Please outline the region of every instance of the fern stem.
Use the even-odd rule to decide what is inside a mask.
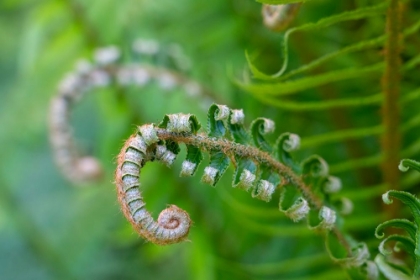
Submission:
[[[385,70],[382,79],[382,87],[384,95],[382,111],[382,120],[385,132],[382,136],[382,149],[385,158],[382,167],[384,182],[390,187],[397,188],[399,182],[400,174],[398,169],[401,135],[399,130],[400,114],[399,102],[400,90],[400,67],[401,69],[400,54],[401,49],[400,42],[400,9],[398,0],[391,0],[387,12],[387,21],[386,26],[387,40],[385,44]],[[390,217],[394,215],[393,213],[397,213],[393,207],[388,207]]]
[[[287,166],[280,163],[267,153],[257,148],[215,138],[207,137],[203,135],[197,135],[171,132],[165,129],[160,129],[156,128],[156,133],[159,139],[164,140],[169,140],[195,146],[205,150],[219,150],[228,155],[239,155],[244,158],[248,158],[264,164],[271,167],[273,171],[280,175],[298,188],[304,197],[313,208],[315,210],[320,210],[323,205],[322,201],[315,195],[299,176],[294,173],[292,169]],[[334,226],[332,231],[339,241],[346,249],[349,255],[351,255],[351,247],[338,227]]]

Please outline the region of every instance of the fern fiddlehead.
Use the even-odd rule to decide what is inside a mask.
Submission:
[[[351,261],[345,261],[348,266],[357,257],[360,263],[366,263],[367,253],[355,255],[350,245],[336,223],[337,215],[328,194],[337,191],[341,185],[339,179],[328,175],[328,166],[322,158],[313,156],[299,164],[294,161],[290,153],[299,147],[299,136],[288,133],[282,134],[273,148],[266,140],[264,135],[274,130],[274,122],[260,117],[252,123],[249,133],[245,130],[243,110],[231,110],[227,106],[214,104],[209,108],[208,121],[208,133],[198,133],[200,125],[194,115],[186,114],[166,115],[161,123],[143,125],[127,140],[118,157],[118,163],[116,171],[116,183],[118,198],[124,214],[139,234],[153,243],[164,245],[179,242],[186,239],[191,221],[187,213],[174,205],[161,212],[156,223],[147,211],[140,189],[140,170],[149,161],[159,161],[170,167],[180,150],[179,143],[185,144],[187,149],[186,159],[182,164],[181,176],[193,176],[203,158],[202,150],[209,154],[210,160],[201,179],[204,183],[215,186],[232,161],[235,168],[232,186],[251,192],[252,196],[268,202],[277,188],[281,191],[279,209],[296,222],[307,217],[309,228],[322,232],[332,232],[346,250]],[[225,139],[230,135],[231,140]]]
[[[384,238],[379,247],[379,252],[383,255],[379,255],[374,259],[383,274],[390,279],[417,279],[420,275],[420,200],[413,195],[407,192],[394,190],[391,190],[382,195],[383,202],[387,204],[392,204],[393,202],[392,198],[398,199],[404,204],[409,207],[413,217],[413,221],[405,219],[392,219],[384,222],[377,226],[375,232],[375,236],[380,239]],[[414,267],[410,276],[406,273],[397,265],[386,259],[387,258],[384,257],[402,249],[414,260]],[[410,159],[402,159],[398,168],[402,171],[405,172],[411,168],[417,171],[420,171],[420,163]],[[406,235],[400,234],[392,234],[386,237],[385,238],[384,230],[388,228],[395,228],[404,231]],[[392,250],[386,250],[385,245],[390,242],[395,242],[395,245]]]
[[[189,97],[199,98],[211,103],[213,94],[206,89],[197,82],[190,79],[181,72],[166,68],[153,66],[149,64],[132,64],[126,65],[119,63],[120,51],[116,46],[97,49],[94,54],[94,64],[84,60],[78,62],[75,71],[67,75],[59,86],[57,95],[53,97],[50,107],[50,140],[56,162],[62,173],[70,181],[76,185],[99,180],[103,173],[100,161],[92,156],[81,156],[81,152],[77,149],[70,122],[70,115],[73,107],[80,99],[94,88],[106,87],[115,82],[124,87],[134,86],[140,88],[152,82],[156,81],[160,88],[164,90],[170,90],[177,87],[181,87]],[[133,47],[135,54],[143,57],[154,56],[158,55],[162,48],[156,41],[139,39],[134,42]],[[172,44],[168,55],[177,70],[188,68],[189,62],[177,45]],[[208,106],[207,102],[204,106]]]

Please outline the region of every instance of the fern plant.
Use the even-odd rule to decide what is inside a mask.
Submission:
[[[344,279],[346,274],[336,264],[351,263],[360,269],[344,269],[354,279],[371,266],[366,251],[374,256],[379,243],[374,237],[374,227],[384,221],[408,216],[398,202],[384,208],[379,201],[380,195],[391,189],[416,193],[420,176],[414,172],[400,176],[396,166],[401,158],[417,158],[419,150],[416,128],[420,122],[417,112],[418,84],[418,32],[419,4],[415,1],[290,1],[264,0],[260,1],[216,0],[209,3],[185,0],[175,2],[167,0],[151,1],[37,1],[28,6],[24,0],[1,2],[2,15],[0,36],[6,42],[0,46],[0,54],[6,54],[1,64],[0,127],[4,167],[0,169],[0,252],[14,252],[1,255],[0,276],[10,279],[105,278],[116,276],[131,279],[165,279]],[[325,193],[339,185],[336,179],[329,177],[327,187],[322,177],[313,180],[315,197],[336,213],[336,226],[355,252],[347,253],[330,229],[322,242],[306,224],[290,222],[279,210],[277,198],[265,203],[249,198],[258,195],[256,186],[262,181],[261,164],[237,165],[237,154],[228,155],[232,167],[225,172],[244,170],[233,175],[238,181],[230,184],[230,176],[220,176],[217,189],[196,187],[196,178],[179,178],[175,176],[182,167],[176,162],[171,170],[154,164],[145,165],[141,180],[148,211],[155,213],[170,200],[188,211],[196,226],[190,229],[191,242],[163,248],[146,243],[137,237],[118,212],[114,194],[104,188],[70,189],[67,184],[111,187],[114,166],[112,160],[124,139],[131,133],[133,124],[154,122],[166,113],[191,112],[199,119],[205,119],[201,106],[208,96],[192,99],[183,94],[184,88],[174,89],[182,94],[166,95],[160,87],[150,83],[146,89],[119,82],[116,70],[131,70],[144,63],[129,51],[132,41],[139,37],[152,37],[164,42],[180,42],[195,65],[185,76],[210,87],[216,100],[235,108],[243,108],[249,117],[265,116],[275,120],[278,131],[291,131],[302,136],[301,146],[285,164],[276,155],[277,144],[256,146],[251,132],[245,146],[263,150],[272,146],[272,158],[290,168],[305,184],[313,184],[303,177],[303,162],[294,161],[320,154],[329,162],[329,173],[341,177],[343,187],[341,193]],[[112,82],[104,87],[84,88],[97,93],[83,95],[83,103],[71,97],[65,110],[57,110],[64,119],[60,124],[65,137],[58,150],[75,152],[72,161],[86,155],[100,163],[103,177],[99,184],[83,180],[70,183],[61,178],[50,160],[50,148],[45,139],[47,134],[47,109],[50,98],[66,99],[54,90],[65,72],[70,71],[79,57],[91,57],[98,48],[107,45],[118,46],[124,56],[109,65],[92,64],[93,69],[107,72]],[[414,261],[401,256],[408,268],[389,256],[375,258],[382,277],[402,279],[413,275]],[[300,8],[289,14],[284,31],[275,32],[264,26],[263,17],[281,14],[279,7],[287,2]],[[282,197],[281,210],[288,211],[303,193],[282,179],[278,194]],[[241,178],[255,178],[251,193],[239,192]],[[308,222],[313,227],[321,221],[309,200]],[[60,165],[63,174],[82,176],[82,172],[72,172],[69,160]],[[246,48],[249,68],[241,78],[237,78],[235,69],[243,70]],[[155,146],[166,145],[165,139],[149,146],[150,160],[156,159]],[[169,66],[156,57],[150,61],[157,69]],[[227,119],[225,140],[233,144],[229,124]],[[402,273],[392,276],[388,271],[396,268]],[[266,73],[278,73],[279,69],[285,70],[275,78]],[[311,161],[324,165],[320,158],[312,157]],[[230,66],[232,75],[226,75],[226,63]],[[43,165],[43,169],[21,167]],[[26,268],[16,271],[16,263]],[[267,133],[263,139],[275,140]],[[350,200],[355,211],[349,213]],[[236,183],[238,188],[225,188]],[[165,151],[167,161],[172,155]]]
[[[382,255],[378,255],[375,260],[382,273],[389,279],[418,279],[420,275],[419,237],[420,236],[419,227],[420,200],[413,195],[407,192],[391,190],[382,195],[383,202],[387,204],[392,204],[393,202],[392,198],[396,198],[408,206],[413,216],[413,221],[405,219],[395,219],[389,220],[379,225],[376,229],[375,234],[377,238],[384,238],[384,234],[383,231],[388,228],[396,228],[405,231],[405,234],[394,234],[390,235],[383,240],[379,246],[379,250]],[[410,266],[406,263],[398,263],[396,259],[392,257],[393,250],[385,250],[385,245],[390,242],[395,242],[394,251],[398,252],[403,248],[411,258],[413,262]],[[410,167],[420,172],[420,163],[409,159],[405,159],[400,162],[399,169],[405,173]]]

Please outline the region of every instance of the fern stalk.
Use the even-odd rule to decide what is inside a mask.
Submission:
[[[400,110],[398,101],[400,94],[400,70],[401,66],[400,55],[401,48],[400,43],[400,22],[401,10],[398,0],[391,0],[388,8],[386,28],[387,39],[385,45],[385,70],[382,79],[382,87],[384,95],[382,111],[382,119],[384,126],[384,133],[382,139],[382,147],[385,158],[382,167],[384,182],[389,186],[396,187],[399,183],[400,175],[396,167],[400,161],[399,154],[400,150],[401,136],[398,128],[400,120]],[[397,211],[394,206],[389,209],[389,215],[393,216]]]

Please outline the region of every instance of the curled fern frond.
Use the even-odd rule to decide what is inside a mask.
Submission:
[[[352,213],[353,211],[354,206],[352,201],[349,198],[345,197],[340,197],[340,198],[334,201],[333,200],[333,204],[338,211],[340,213],[343,215],[348,215]]]
[[[394,266],[388,263],[386,259],[383,255],[379,254],[375,257],[375,262],[377,266],[383,275],[384,274],[387,279],[394,280],[412,280],[413,278],[409,276]]]
[[[385,248],[385,244],[390,241],[394,241],[397,242],[394,248],[394,251],[399,251],[399,245],[402,245],[403,248],[415,258],[414,254],[415,246],[414,241],[410,238],[408,237],[395,234],[396,235],[391,235],[387,237],[380,243],[379,248],[379,252],[384,255],[388,255],[393,253],[393,251],[392,250],[388,250]]]
[[[385,235],[383,231],[387,228],[392,227],[396,228],[400,228],[406,231],[413,240],[415,239],[415,236],[417,228],[414,223],[406,219],[392,219],[378,225],[375,231],[375,236],[380,239],[385,237]]]
[[[351,248],[352,252],[351,256],[345,257],[338,257],[334,255],[333,249],[336,249],[330,244],[331,240],[330,236],[327,232],[326,241],[326,248],[329,254],[333,261],[339,264],[344,267],[348,270],[350,274],[354,273],[357,275],[354,279],[377,279],[378,274],[378,270],[376,266],[373,262],[368,260],[370,255],[367,245],[364,243],[358,243]]]
[[[93,53],[94,63],[82,60],[77,63],[75,71],[67,75],[62,81],[59,86],[57,95],[53,97],[50,107],[50,141],[56,162],[62,173],[68,180],[77,185],[100,180],[103,173],[100,161],[92,156],[83,156],[77,147],[70,121],[70,116],[73,108],[91,89],[106,87],[114,83],[124,87],[134,86],[140,88],[152,82],[156,81],[160,88],[168,90],[178,87],[182,88],[188,96],[212,102],[212,94],[197,82],[190,79],[176,68],[186,69],[188,64],[187,59],[177,45],[172,45],[164,55],[171,57],[176,71],[166,68],[152,66],[148,64],[133,64],[125,65],[120,63],[121,52],[117,47],[113,46],[98,49]],[[142,56],[159,55],[162,48],[155,41],[145,40],[138,40],[132,45],[135,53]],[[192,172],[187,170],[185,174]]]
[[[377,227],[375,232],[376,238],[384,238],[383,230],[390,227],[398,228],[404,230],[408,235],[408,236],[400,234],[394,234],[387,237],[382,241],[379,247],[380,254],[389,255],[394,251],[398,252],[402,249],[412,256],[415,262],[412,277],[417,279],[420,275],[420,229],[419,231],[420,223],[420,200],[410,193],[402,191],[391,190],[382,195],[383,203],[390,204],[394,202],[392,198],[396,198],[409,207],[413,216],[413,222],[405,219],[395,219],[384,222]],[[410,167],[417,170],[419,169],[419,163],[413,160],[403,159],[398,168],[403,171],[407,171]],[[381,257],[374,260],[376,261],[381,270],[387,271],[388,265],[385,258]],[[393,247],[393,251],[385,248],[385,244],[391,242],[395,242],[395,246]]]
[[[242,110],[233,110],[224,105],[213,104],[209,109],[207,133],[198,133],[200,125],[193,114],[180,114],[166,115],[160,124],[148,124],[138,127],[137,131],[127,140],[118,157],[118,164],[116,174],[116,184],[118,195],[124,214],[140,235],[154,243],[165,245],[185,240],[189,229],[176,227],[169,229],[161,221],[154,222],[147,210],[140,191],[140,170],[149,161],[159,161],[168,166],[171,166],[180,150],[179,144],[184,143],[187,149],[187,156],[182,165],[181,176],[193,176],[203,158],[202,152],[208,153],[210,158],[202,176],[201,181],[212,186],[216,185],[232,161],[235,168],[232,186],[250,192],[252,196],[264,201],[270,201],[277,188],[281,190],[279,209],[294,221],[298,221],[308,216],[309,212],[318,214],[317,224],[310,223],[309,228],[320,231],[332,231],[347,247],[347,242],[336,225],[337,215],[326,194],[320,197],[315,194],[314,181],[320,186],[324,183],[337,184],[332,178],[329,182],[328,166],[322,158],[314,156],[304,162],[301,166],[293,162],[290,152],[299,146],[299,137],[293,134],[282,134],[273,147],[263,136],[274,130],[274,122],[260,117],[251,124],[249,131],[244,128],[244,115]],[[172,212],[181,213],[176,218],[180,227],[190,225],[189,217],[172,205]],[[319,194],[324,192],[319,188]]]
[[[401,171],[405,172],[409,170],[411,168],[417,171],[420,171],[420,163],[414,160],[408,159],[402,159],[398,167]]]

